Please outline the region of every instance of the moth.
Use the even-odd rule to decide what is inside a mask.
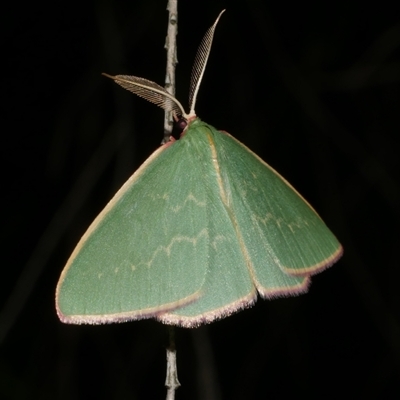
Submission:
[[[92,223],[77,245],[63,270],[56,289],[56,309],[61,322],[77,324],[97,324],[151,318],[170,324],[186,327],[195,327],[227,316],[254,303],[258,295],[266,299],[303,293],[307,291],[311,276],[330,266],[342,256],[342,246],[308,202],[281,176],[258,156],[228,133],[217,129],[197,117],[195,111],[196,98],[209,56],[214,34],[221,13],[205,35],[197,52],[192,74],[189,102],[191,110],[187,114],[180,102],[160,85],[143,78],[124,75],[108,76],[124,88],[174,114],[186,126],[179,140],[172,139],[158,148],[126,182]]]

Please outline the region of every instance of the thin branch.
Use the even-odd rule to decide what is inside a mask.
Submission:
[[[175,391],[179,388],[180,384],[178,378],[176,359],[175,336],[174,326],[168,326],[169,344],[167,350],[167,371],[165,384],[168,389],[167,394],[166,400],[175,400]]]
[[[176,38],[178,30],[178,15],[177,4],[178,0],[168,0],[167,10],[169,11],[167,34],[165,46],[167,53],[167,61],[165,83],[165,89],[175,98],[175,70],[177,62],[177,55]],[[164,137],[162,143],[168,142],[173,130],[173,112],[167,111],[164,118]]]
[[[178,19],[177,0],[168,0],[167,9],[169,13],[167,34],[165,47],[167,51],[167,62],[165,82],[165,89],[175,98],[175,70],[177,62],[177,56],[176,39],[178,28]],[[176,356],[176,352],[174,334],[174,327],[170,326],[168,327],[169,337],[169,344],[167,350],[167,369],[165,385],[167,388],[167,393],[166,400],[175,400],[175,391],[180,385],[177,372]],[[172,133],[173,125],[173,112],[165,110],[164,127],[164,137],[162,143],[168,142]]]

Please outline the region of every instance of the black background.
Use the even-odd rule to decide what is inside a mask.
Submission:
[[[203,120],[234,135],[257,153],[284,176],[310,201],[345,247],[344,257],[332,268],[315,277],[308,295],[271,301],[259,300],[253,308],[196,330],[177,329],[178,365],[181,385],[176,399],[280,399],[295,396],[312,399],[346,397],[370,399],[397,398],[400,394],[399,242],[400,190],[398,178],[399,144],[400,23],[397,12],[378,3],[370,6],[363,2],[300,2],[296,5],[258,0],[189,2],[179,1],[177,96],[185,108],[192,62],[202,36],[223,8],[228,8],[220,21],[195,111]],[[132,172],[156,149],[162,139],[163,111],[125,91],[99,73],[139,75],[163,84],[165,70],[166,0],[106,1],[33,2],[2,6],[2,149],[2,255],[0,285],[0,399],[137,399],[164,398],[166,326],[151,320],[104,326],[68,326],[59,322],[54,309],[54,289],[64,264],[85,229]]]

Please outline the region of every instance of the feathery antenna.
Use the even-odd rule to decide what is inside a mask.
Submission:
[[[103,73],[103,75],[114,80],[117,84],[150,102],[164,109],[165,110],[175,112],[176,115],[181,115],[185,118],[188,118],[180,102],[172,95],[166,91],[166,89],[154,82],[140,77],[124,75],[119,75],[113,76]]]
[[[212,44],[215,29],[219,20],[221,16],[225,11],[225,9],[221,11],[221,12],[212,26],[208,29],[201,42],[196,55],[195,60],[192,71],[191,80],[189,101],[190,109],[189,116],[195,116],[195,106],[199,89],[204,73],[205,69],[209,56]]]

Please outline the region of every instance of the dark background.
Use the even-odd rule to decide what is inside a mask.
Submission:
[[[191,65],[202,36],[223,8],[228,8],[220,22],[195,111],[204,120],[233,134],[285,176],[314,206],[345,247],[344,257],[332,268],[315,277],[308,295],[271,301],[260,301],[252,308],[198,330],[177,329],[179,379],[182,384],[176,399],[279,399],[293,397],[315,399],[339,397],[377,399],[400,397],[399,230],[400,215],[399,144],[400,21],[397,12],[380,3],[348,2],[297,3],[256,1],[179,1],[177,96],[186,108]],[[166,327],[151,320],[104,326],[68,326],[59,322],[54,309],[54,289],[64,264],[85,229],[132,172],[156,149],[162,139],[163,111],[125,91],[99,73],[139,75],[163,84],[165,71],[166,0],[108,1],[33,2],[2,6],[2,108],[2,255],[0,285],[0,399],[164,399]]]

